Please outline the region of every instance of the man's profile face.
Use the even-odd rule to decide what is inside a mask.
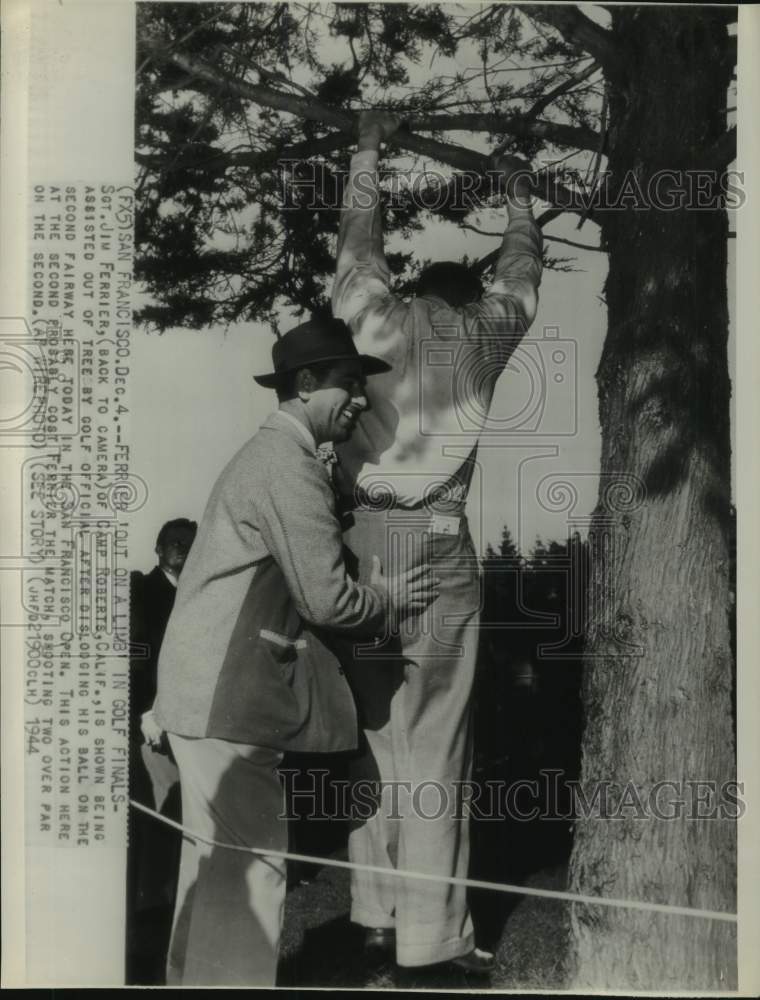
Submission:
[[[195,537],[195,532],[188,528],[176,527],[168,531],[161,545],[156,548],[160,567],[176,576],[180,574],[185,563],[187,556]]]
[[[369,407],[366,395],[366,380],[359,361],[351,359],[336,362],[325,372],[317,387],[312,389],[306,402],[307,409],[317,444],[329,441],[338,443],[348,440],[355,428],[359,415]]]

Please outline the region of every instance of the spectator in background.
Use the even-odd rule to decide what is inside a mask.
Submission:
[[[132,647],[130,669],[130,793],[132,798],[174,820],[180,821],[179,774],[164,734],[154,719],[152,708],[155,695],[158,656],[175,597],[177,581],[197,531],[197,523],[182,517],[164,523],[158,535],[155,548],[159,563],[147,574],[135,570],[130,577],[130,639]],[[156,984],[162,981],[174,900],[181,843],[177,832],[134,810],[130,817],[128,861],[127,926],[127,979],[129,983]]]
[[[155,547],[159,563],[146,575],[136,570],[130,577],[130,635],[132,644],[146,647],[133,655],[131,662],[131,716],[139,725],[146,745],[158,750],[163,745],[162,734],[151,713],[156,691],[156,676],[158,657],[169,616],[174,604],[178,579],[197,531],[197,523],[183,517],[165,523],[159,532]]]

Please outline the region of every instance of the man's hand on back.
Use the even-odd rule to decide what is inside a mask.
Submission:
[[[372,570],[370,580],[370,585],[387,596],[390,607],[390,615],[393,628],[408,617],[419,614],[439,597],[439,580],[433,577],[429,564],[419,565],[391,576],[385,575],[378,555],[373,557]]]
[[[154,751],[163,752],[164,731],[157,721],[151,709],[141,716],[141,732],[145,741]]]
[[[359,122],[359,129],[358,150],[379,150],[381,142],[387,141],[397,130],[401,123],[400,119],[390,112],[378,110],[361,111]]]

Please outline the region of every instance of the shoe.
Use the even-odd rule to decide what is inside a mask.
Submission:
[[[495,966],[495,959],[492,953],[474,947],[471,951],[466,954],[450,960],[452,964],[468,972],[484,974],[493,970]]]
[[[395,928],[367,928],[365,932],[364,945],[364,951],[369,952],[377,953],[380,952],[392,952],[395,948]]]

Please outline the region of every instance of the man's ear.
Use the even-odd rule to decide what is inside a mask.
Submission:
[[[305,402],[317,386],[317,381],[312,371],[307,368],[303,368],[296,373],[295,380],[295,387],[298,397]]]

